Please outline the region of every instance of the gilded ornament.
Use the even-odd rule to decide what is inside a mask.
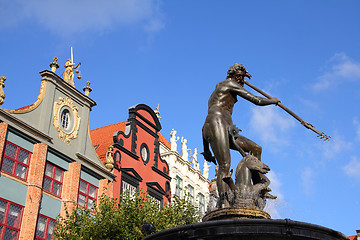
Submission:
[[[113,147],[111,144],[108,148],[108,150],[106,154],[105,167],[110,171],[112,171],[114,167],[113,151]]]
[[[37,98],[36,102],[25,108],[21,108],[16,110],[12,110],[4,109],[4,110],[9,112],[10,113],[17,113],[15,114],[21,113],[25,113],[29,112],[33,110],[39,106],[43,99],[45,94],[46,84],[47,84],[46,80],[43,80],[41,81],[40,92]]]
[[[83,90],[86,96],[89,96],[89,94],[92,90],[92,88],[90,86],[90,81],[87,81],[87,85],[83,88]]]
[[[58,138],[63,141],[69,145],[71,144],[70,140],[75,139],[77,138],[80,125],[80,118],[78,114],[78,109],[73,103],[72,99],[68,97],[64,99],[64,98],[59,97],[59,101],[54,103],[54,108],[53,113],[54,115],[53,120],[53,124],[58,132],[59,132],[59,134]],[[64,129],[63,123],[64,119],[60,119],[62,115],[65,111],[68,111],[68,116],[66,120],[66,124],[69,129]]]
[[[53,58],[53,62],[52,62],[48,65],[51,67],[51,71],[55,73],[56,69],[59,68],[59,64],[57,62],[58,58],[56,56]]]
[[[3,88],[5,88],[5,83],[4,83],[6,79],[6,77],[2,76],[0,76],[0,104],[1,106],[4,102],[5,96],[5,92],[4,94]]]

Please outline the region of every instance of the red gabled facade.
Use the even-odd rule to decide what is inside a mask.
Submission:
[[[170,201],[170,184],[169,167],[167,163],[160,158],[159,147],[159,141],[165,138],[160,134],[161,126],[159,120],[153,110],[148,106],[144,104],[139,104],[129,108],[129,117],[127,121],[121,122],[91,130],[90,133],[92,141],[100,160],[104,163],[106,158],[106,152],[111,144],[113,147],[113,156],[115,163],[113,173],[117,176],[113,184],[113,196],[118,199],[123,191],[127,189],[131,191],[134,189],[141,190],[148,193],[152,197],[158,200],[162,204]]]

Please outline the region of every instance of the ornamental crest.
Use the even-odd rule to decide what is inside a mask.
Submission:
[[[59,97],[59,101],[54,103],[53,116],[53,124],[59,133],[58,138],[63,141],[69,145],[71,145],[70,140],[77,138],[80,124],[80,118],[78,114],[78,109],[73,103],[72,99],[68,97],[64,99],[64,98]]]

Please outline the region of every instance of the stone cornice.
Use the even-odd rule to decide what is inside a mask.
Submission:
[[[106,179],[111,180],[115,179],[116,175],[112,173],[103,166],[100,165],[95,163],[91,160],[89,159],[85,156],[80,153],[76,153],[77,158],[81,161],[80,163],[86,167],[93,170],[98,174],[101,176],[105,177]],[[101,164],[100,160],[98,160],[100,164]]]
[[[201,173],[201,171],[194,168],[189,161],[185,161],[177,151],[170,151],[170,150],[166,152],[160,154],[161,157],[174,156],[176,157],[176,161],[182,165],[186,165],[187,166],[189,171],[198,176],[200,180],[206,182],[210,183],[210,180],[204,177]],[[179,169],[176,165],[174,166],[170,166],[170,168],[174,168]],[[166,149],[168,149],[167,147]]]
[[[33,127],[19,119],[10,114],[6,111],[1,108],[0,109],[0,119],[1,117],[0,121],[4,121],[5,122],[11,126],[18,130],[22,129],[34,136],[41,139],[41,141],[51,142],[53,138],[42,132]]]
[[[71,96],[73,98],[77,99],[77,101],[81,102],[85,102],[89,104],[91,108],[92,107],[96,106],[96,102],[86,95],[78,90],[73,86],[66,82],[59,76],[53,72],[48,70],[45,70],[40,72],[40,73],[44,80],[50,81],[54,84],[67,92],[67,95]]]

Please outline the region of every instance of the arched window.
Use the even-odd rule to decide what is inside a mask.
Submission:
[[[61,125],[64,130],[68,130],[70,123],[70,113],[68,109],[64,109],[61,114]]]

